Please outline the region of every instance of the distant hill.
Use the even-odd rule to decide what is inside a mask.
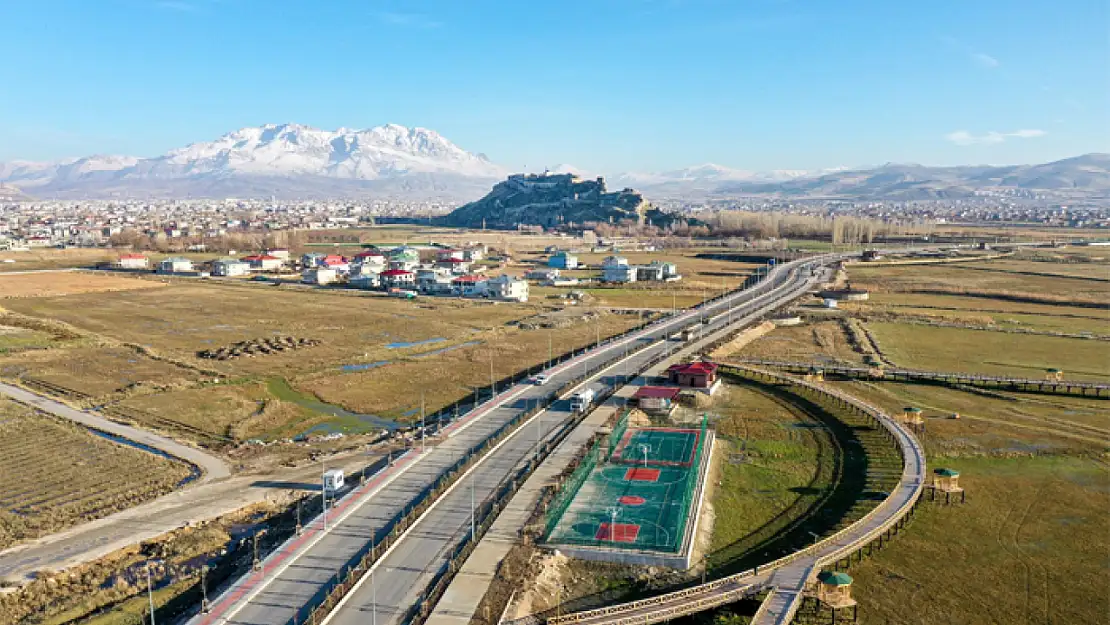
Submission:
[[[609,192],[603,178],[583,179],[572,173],[558,174],[546,173],[537,175],[521,174],[510,175],[507,180],[497,183],[485,197],[462,206],[442,218],[441,223],[454,226],[506,228],[522,224],[548,227],[571,223],[582,224],[588,222],[619,223],[626,220],[663,226],[667,225],[674,217],[652,207],[640,193],[631,189]]]
[[[913,200],[965,198],[992,191],[1021,190],[1052,196],[1094,199],[1110,197],[1110,154],[1094,153],[1040,165],[933,167],[911,164],[888,164],[873,169],[840,171],[823,175],[776,182],[729,182],[714,186],[710,193],[717,195],[779,196],[796,198],[815,197],[885,200]]]
[[[118,156],[94,156],[46,163],[26,162],[0,163],[0,183],[9,183],[44,198],[121,197],[201,197],[214,198],[239,196],[320,197],[354,197],[363,196],[411,198],[473,199],[507,171],[489,161],[484,155],[467,152],[434,131],[391,124],[363,130],[323,130],[296,124],[269,125],[239,129],[212,141],[192,144],[153,158]]]

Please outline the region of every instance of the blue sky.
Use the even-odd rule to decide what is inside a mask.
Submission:
[[[1,38],[0,159],[50,159],[106,152],[150,157],[191,142],[209,140],[239,127],[292,121],[324,128],[367,127],[389,122],[433,128],[461,146],[507,166],[536,169],[565,162],[592,171],[661,170],[711,162],[744,169],[805,169],[901,162],[936,164],[1041,162],[1092,151],[1110,151],[1110,17],[1105,0],[790,1],[786,0],[564,0],[560,2],[469,0],[6,0]]]

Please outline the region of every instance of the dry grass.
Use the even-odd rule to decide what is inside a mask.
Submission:
[[[1110,597],[1103,573],[1110,546],[1110,471],[1100,458],[1110,447],[1110,412],[1103,401],[1012,394],[992,397],[950,389],[900,384],[843,383],[844,390],[894,411],[907,404],[926,408],[927,434],[924,441],[931,466],[948,466],[961,471],[961,484],[969,491],[964,506],[923,505],[910,526],[886,549],[852,568],[862,623],[910,623],[933,624],[999,622],[1105,623]],[[960,411],[961,420],[936,418],[951,411]]]
[[[34,412],[13,402],[0,399],[0,548],[127,508],[170,491],[191,473],[185,465],[142,451],[111,442],[76,426]]]
[[[68,249],[37,249],[21,252],[0,251],[0,273],[4,272],[68,268],[94,265],[99,262],[109,262],[117,259],[119,255],[117,251],[109,249],[83,248],[70,248]],[[10,259],[12,263],[2,262]]]
[[[758,358],[772,360],[797,361],[828,360],[858,365],[863,364],[863,354],[855,351],[851,345],[839,321],[823,321],[809,322],[799,326],[777,328],[744,348],[735,356],[741,358]]]
[[[1102,341],[1034,335],[1017,335],[957,328],[935,327],[894,323],[869,323],[868,327],[879,342],[885,356],[899,366],[930,370],[967,372],[1004,376],[1041,379],[1048,368],[1061,368],[1069,380],[1110,381],[1110,352]]]
[[[61,349],[39,350],[0,356],[0,376],[10,378],[29,377],[39,379],[68,388],[93,397],[103,399],[112,394],[142,392],[141,387],[169,386],[193,383],[202,378],[199,374],[167,362],[158,361],[125,347],[105,347],[79,346]]]
[[[143,289],[155,289],[166,285],[162,282],[121,275],[85,272],[59,272],[10,275],[0,275],[0,298],[52,297],[87,293],[110,292]]]

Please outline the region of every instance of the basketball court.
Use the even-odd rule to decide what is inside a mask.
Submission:
[[[599,457],[594,465],[585,468],[588,473],[581,480],[568,505],[550,523],[546,540],[549,544],[654,551],[677,553],[682,549],[687,520],[693,516],[694,495],[701,480],[701,446],[705,439],[704,430],[673,428],[629,429],[618,434],[620,438],[608,457]]]

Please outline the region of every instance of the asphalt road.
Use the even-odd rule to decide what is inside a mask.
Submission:
[[[659,341],[704,316],[712,320],[707,329],[717,329],[759,307],[797,295],[813,284],[808,272],[779,267],[762,284],[709,305],[706,311],[692,310],[657,323],[636,335],[614,342],[552,369],[548,386],[519,385],[501,396],[513,399],[468,422],[443,443],[428,450],[335,525],[330,532],[268,574],[265,581],[218,614],[197,616],[191,623],[282,624],[306,618],[304,607],[317,598],[337,574],[399,511],[420,501],[423,492],[451,465],[530,405],[581,373],[584,359],[591,368],[606,363],[621,363],[595,376],[588,384],[599,391],[618,374],[637,369],[661,351],[672,349],[678,341]],[[476,501],[484,499],[508,472],[529,456],[539,434],[548,435],[568,413],[568,401],[560,401],[505,440],[434,506],[376,567],[373,576],[367,576],[330,621],[337,623],[371,623],[376,615],[379,625],[390,625],[414,603],[428,581],[469,528],[471,487]],[[654,345],[624,359],[627,348],[637,343]],[[766,294],[769,290],[784,286],[780,293]],[[724,314],[732,305],[733,315]]]

